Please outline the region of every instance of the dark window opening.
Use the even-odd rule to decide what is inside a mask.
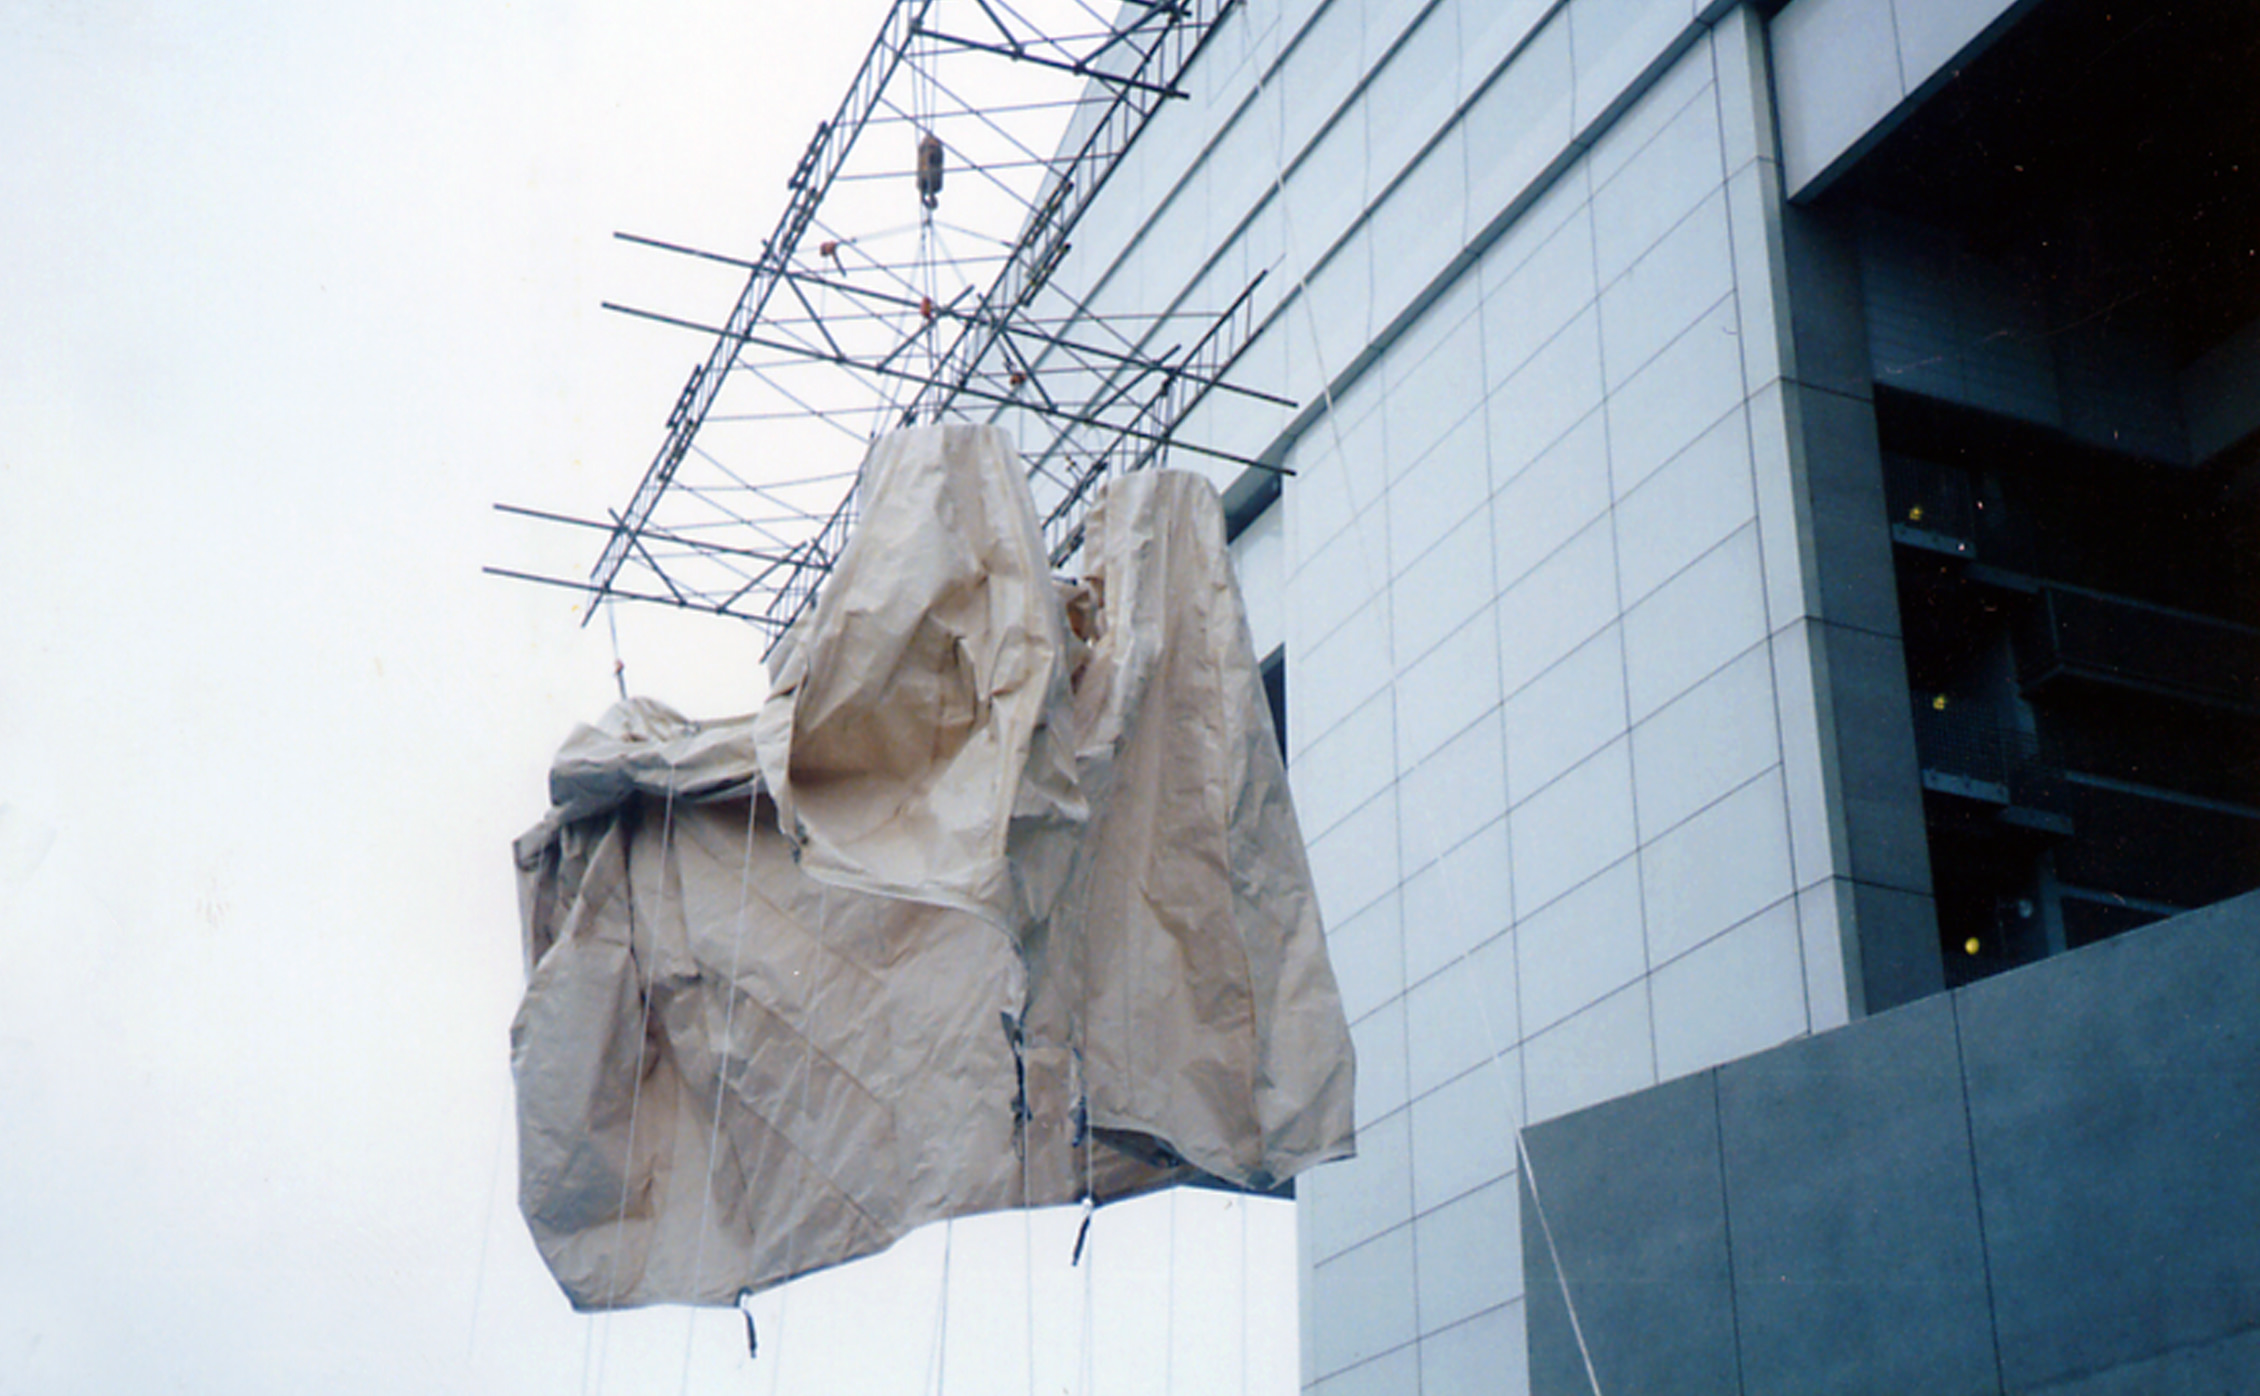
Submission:
[[[1260,671],[1275,738],[1283,763],[1287,757],[1287,705],[1284,645],[1275,649],[1260,662]]]

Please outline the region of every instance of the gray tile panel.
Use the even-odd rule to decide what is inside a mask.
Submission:
[[[2260,958],[2251,947],[2260,930],[2260,896],[2248,896],[1958,991],[1978,1173],[2002,1326],[2002,1364],[2011,1389],[2022,1389],[2260,1326]]]
[[[1524,1135],[1538,1218],[1562,1264],[1568,1297],[1601,1391],[1712,1396],[1738,1389],[1715,1082],[1707,1072],[1598,1106],[1569,1121],[1531,1127]],[[1539,1351],[1538,1275],[1531,1280],[1533,1358]],[[1584,1381],[1581,1361],[1572,1385],[1552,1389],[1577,1391]]]
[[[2233,1336],[2178,1349],[2151,1358],[2029,1389],[2027,1396],[2239,1396],[2250,1388],[2254,1373],[2260,1372],[2260,1329],[2248,1329]]]
[[[1903,648],[1898,639],[1839,625],[1820,625],[1811,632],[1821,649],[1818,658],[1832,715],[1837,790],[1849,839],[1849,875],[1860,881],[1927,894],[1931,881]]]
[[[2034,1393],[2068,1396],[2247,1392],[2260,1363],[2260,1087],[2260,894],[2253,894],[1527,1129],[1523,1136],[1535,1189],[1522,1198],[1526,1301],[1533,1392],[1585,1392],[1588,1351],[1603,1391]],[[1734,1362],[1720,1368],[1704,1334],[1728,1333]]]
[[[1938,948],[1935,906],[1929,892],[1912,892],[1855,881],[1840,883],[1850,894],[1856,931],[1860,989],[1866,1012],[1875,1014],[1938,992],[1943,986],[1943,969]]]
[[[1540,1212],[1526,1178],[1520,1178],[1519,1193],[1522,1216],[1521,1236],[1525,1281],[1524,1300],[1528,1387],[1533,1396],[1597,1396],[1580,1353],[1581,1336],[1571,1322],[1567,1298],[1556,1263],[1546,1217]]]
[[[1995,1362],[1951,1006],[1936,998],[1848,1028],[1725,1065],[1717,1071],[1744,1396],[1812,1396],[1833,1392],[1975,1392],[1995,1390]]]

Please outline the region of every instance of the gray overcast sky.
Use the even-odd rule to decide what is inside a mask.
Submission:
[[[663,1311],[600,1322],[573,1317],[539,1265],[513,1208],[506,1033],[521,981],[508,840],[540,815],[548,753],[613,695],[606,627],[579,628],[571,596],[479,576],[485,562],[573,576],[588,566],[587,540],[492,515],[495,500],[597,516],[626,497],[702,344],[600,312],[603,298],[719,315],[736,286],[611,242],[614,228],[743,251],[773,224],[785,175],[866,49],[882,7],[755,2],[288,5],[279,0],[0,0],[0,1038],[0,1392],[920,1391],[941,1361],[955,1390],[1097,1389],[1292,1389],[1293,1222],[1286,1208],[1190,1194],[1103,1213],[1091,1266],[1066,1270],[1071,1216],[961,1224],[948,1239],[950,1346],[936,1359],[943,1235],[764,1299],[764,1356],[749,1367],[734,1317]],[[758,645],[734,625],[624,609],[618,620],[630,684],[697,714],[741,711],[759,700]]]

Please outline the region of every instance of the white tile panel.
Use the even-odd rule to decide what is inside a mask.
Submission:
[[[1839,812],[1832,808],[1827,786],[1828,757],[1823,749],[1816,672],[1812,656],[1813,623],[1800,618],[1775,633],[1770,642],[1791,842],[1792,865],[1796,884],[1804,887],[1848,864],[1848,843]]]
[[[1780,762],[1770,645],[1759,644],[1670,703],[1633,730],[1633,771],[1641,839],[1646,843]]]
[[[1530,798],[1510,814],[1510,839],[1518,919],[1524,918],[1633,851],[1636,841],[1628,742],[1619,739]]]
[[[1230,553],[1256,655],[1265,656],[1284,643],[1285,509],[1275,501],[1232,542]]]
[[[1286,212],[1290,227],[1306,261],[1339,239],[1362,209],[1366,156],[1366,124],[1360,110],[1354,106],[1343,118],[1334,122],[1287,175],[1285,183]]]
[[[1478,278],[1463,275],[1440,289],[1435,298],[1392,343],[1374,375],[1389,402],[1399,403],[1408,387],[1414,388],[1438,366],[1433,360],[1446,341],[1462,330],[1481,303],[1481,288]],[[1468,394],[1456,412],[1443,412],[1444,425],[1452,424],[1481,393]],[[1443,394],[1444,405],[1464,394],[1448,391]]]
[[[1447,1325],[1496,1308],[1516,1297],[1522,1291],[1519,1186],[1511,1174],[1418,1219],[1415,1224],[1420,1314],[1423,1328]]]
[[[1461,508],[1457,524],[1441,541],[1406,564],[1390,591],[1391,625],[1398,653],[1411,659],[1427,652],[1475,611],[1495,597],[1490,512],[1479,493],[1474,501]],[[1434,458],[1414,471],[1414,478],[1428,471],[1468,471],[1465,461],[1448,462]],[[1425,483],[1415,478],[1414,489],[1426,489]]]
[[[1298,571],[1354,524],[1365,523],[1361,537],[1373,539],[1375,557],[1385,565],[1387,556],[1380,550],[1386,526],[1378,516],[1389,464],[1382,417],[1376,412],[1355,420],[1338,412],[1319,422],[1299,440],[1287,464],[1299,473],[1284,484],[1293,520],[1290,530],[1290,571]],[[1302,313],[1299,305],[1288,310],[1290,320],[1300,321]]]
[[[1371,509],[1316,547],[1312,556],[1292,571],[1290,586],[1291,613],[1287,630],[1291,652],[1308,652],[1386,586],[1388,560],[1385,521]],[[1330,479],[1323,473],[1298,482],[1299,488],[1311,494],[1356,489],[1347,476],[1337,475]]]
[[[1786,899],[1658,971],[1652,981],[1659,1076],[1668,1079],[1757,1052],[1806,1033],[1805,982],[1795,902]]]
[[[1388,517],[1390,554],[1394,570],[1401,570],[1431,550],[1453,529],[1483,514],[1490,492],[1484,416],[1472,412],[1390,487]],[[1487,555],[1480,560],[1481,575],[1488,586],[1490,567]],[[1399,457],[1394,432],[1390,433],[1390,457]]]
[[[1296,757],[1390,684],[1391,629],[1390,622],[1391,593],[1385,593],[1373,599],[1306,652],[1289,654],[1288,691],[1289,750]]]
[[[1346,1017],[1355,1023],[1403,992],[1405,984],[1401,897],[1393,891],[1343,920],[1326,926],[1326,946],[1329,962],[1334,971]]]
[[[1714,91],[1721,108],[1722,153],[1730,176],[1755,159],[1776,159],[1764,26],[1749,7],[1737,6],[1718,20],[1710,35]]]
[[[1602,401],[1598,316],[1594,309],[1582,311],[1501,382],[1488,401],[1488,421],[1492,458],[1502,480],[1510,478],[1523,462],[1536,458]]]
[[[1765,637],[1765,613],[1755,526],[1738,531],[1625,613],[1625,648],[1631,715],[1635,724]]]
[[[1376,1121],[1401,1110],[1409,1099],[1405,1000],[1397,997],[1352,1025],[1352,1039],[1356,1057],[1354,1108],[1356,1121]]]
[[[1332,919],[1348,918],[1397,886],[1400,880],[1397,861],[1396,800],[1393,789],[1364,804],[1328,832],[1312,835],[1304,822],[1313,878],[1323,916]],[[1309,783],[1298,770],[1290,770],[1299,810]]]
[[[1527,255],[1512,269],[1485,285],[1482,309],[1482,363],[1487,385],[1495,391],[1524,369],[1570,321],[1595,301],[1590,218],[1580,205],[1549,236],[1527,249]],[[1511,457],[1519,462],[1534,454],[1535,446]]]
[[[1288,339],[1289,377],[1285,394],[1306,401],[1319,399],[1371,340],[1371,271],[1368,230],[1363,224],[1327,254],[1289,310],[1299,332]],[[1285,234],[1291,260],[1316,258],[1325,240],[1315,229],[1290,223]]]
[[[1428,1328],[1419,1343],[1421,1389],[1426,1392],[1469,1393],[1488,1391],[1512,1392],[1522,1390],[1528,1363],[1524,1321],[1525,1303],[1518,1299],[1444,1329]],[[1519,1289],[1519,1265],[1511,1265]]]
[[[1495,712],[1498,702],[1498,631],[1493,609],[1486,607],[1421,658],[1403,668],[1396,691],[1396,757],[1401,767],[1423,760],[1485,714]]]
[[[1597,410],[1571,428],[1561,439],[1511,477],[1503,479],[1492,501],[1495,576],[1502,591],[1511,587],[1604,514],[1610,504],[1605,413]]]
[[[1205,163],[1209,171],[1210,227],[1219,238],[1233,228],[1272,193],[1279,170],[1276,95],[1269,94],[1249,104],[1220,130]]]
[[[1401,471],[1425,457],[1482,403],[1487,388],[1484,379],[1484,328],[1474,314],[1477,302],[1465,294],[1441,299],[1391,351],[1386,369],[1384,408],[1393,461]],[[1460,286],[1472,286],[1472,279],[1462,279]]]
[[[1373,78],[1363,97],[1371,125],[1369,144],[1373,188],[1377,191],[1392,182],[1451,115],[1458,102],[1458,15],[1451,5],[1438,5],[1419,18]],[[1370,50],[1375,40],[1392,41],[1396,36],[1389,32],[1389,19],[1370,3],[1366,8]]]
[[[1414,1389],[1419,1379],[1416,1345],[1408,1344],[1333,1374],[1307,1388],[1315,1396],[1399,1396]]]
[[[1518,944],[1512,931],[1487,940],[1468,953],[1462,963],[1476,991],[1476,1002],[1486,1047],[1496,1050],[1503,1044],[1518,1041],[1523,1032],[1519,1007]]]
[[[1850,1022],[1850,1003],[1845,962],[1844,891],[1841,879],[1826,879],[1798,892],[1797,908],[1812,1032],[1821,1033]]]
[[[1511,864],[1505,819],[1498,816],[1434,862],[1408,873],[1401,892],[1404,923],[1404,974],[1409,980],[1420,980],[1503,932],[1512,922]],[[1494,1029],[1511,1030],[1512,987],[1508,984],[1505,1002],[1510,1014],[1507,1029],[1502,1029],[1493,1014]]]
[[[1787,190],[1793,196],[1859,140],[1894,108],[1907,89],[1899,64],[1891,0],[1795,0],[1768,23]]]
[[[1496,1059],[1487,1058],[1472,1069],[1414,1101],[1409,1111],[1413,1162],[1412,1182],[1415,1211],[1426,1212],[1510,1173],[1515,1159],[1514,1135],[1521,1117],[1520,1063],[1511,1048]],[[1507,1267],[1519,1275],[1519,1263]]]
[[[1444,0],[1459,16],[1461,51],[1459,61],[1463,96],[1473,92],[1491,77],[1516,49],[1530,39],[1539,23],[1555,8],[1556,0]],[[1561,25],[1566,44],[1566,23]]]
[[[1937,73],[1951,64],[1996,20],[2013,7],[2016,0],[1890,0],[1903,82],[1909,91],[1920,87]]]
[[[1479,987],[1465,962],[1452,964],[1408,989],[1405,996],[1408,1092],[1416,1099],[1488,1060],[1511,1044],[1488,1042]]]
[[[1539,248],[1552,239],[1575,214],[1589,204],[1591,187],[1585,162],[1579,160],[1565,165],[1526,203],[1519,207],[1511,223],[1498,230],[1477,261],[1476,268],[1483,296],[1487,297],[1520,269]],[[1476,163],[1479,136],[1471,131],[1470,168]]]
[[[1327,121],[1333,118],[1362,75],[1363,25],[1359,6],[1349,0],[1327,0],[1294,40],[1282,66],[1266,82],[1284,98],[1283,131],[1288,161],[1293,161]]]
[[[1810,574],[1814,562],[1808,516],[1799,499],[1800,481],[1796,455],[1803,450],[1782,381],[1777,380],[1759,387],[1746,404],[1752,453],[1752,468],[1761,538],[1765,593],[1769,627],[1776,628],[1817,611],[1817,574]]]
[[[1406,1222],[1413,1213],[1409,1113],[1401,1111],[1375,1120],[1359,1120],[1356,1157],[1311,1170],[1297,1179],[1298,1200],[1307,1203],[1312,1222],[1303,1240],[1313,1261],[1322,1262]]]
[[[1728,213],[1732,239],[1738,322],[1745,385],[1751,389],[1773,382],[1788,370],[1791,331],[1776,166],[1771,161],[1746,164],[1729,178],[1727,189]]]
[[[1364,0],[1360,7],[1364,22],[1363,60],[1368,71],[1377,68],[1400,42],[1417,17],[1428,8],[1429,0]]]
[[[1573,134],[1570,49],[1566,16],[1557,13],[1478,94],[1463,120],[1468,134],[1469,208],[1472,223],[1481,227],[1519,198],[1568,146]],[[1526,6],[1512,3],[1496,6],[1498,26],[1511,30],[1524,22],[1517,12]],[[1481,31],[1474,40],[1486,46],[1491,30]]]
[[[1573,0],[1568,9],[1575,60],[1577,123],[1582,129],[1620,98],[1637,77],[1688,28],[1692,17],[1686,0]]]
[[[1392,751],[1392,734],[1395,728],[1394,695],[1386,690],[1364,704],[1327,733],[1315,739],[1299,753],[1292,769],[1292,787],[1299,818],[1307,834],[1322,838],[1353,811],[1387,789],[1397,773]]]
[[[1603,516],[1503,591],[1498,604],[1501,691],[1511,694],[1598,633],[1618,615],[1614,538],[1611,521]]]
[[[1612,488],[1620,499],[1741,405],[1744,398],[1737,307],[1729,294],[1676,336],[1611,395],[1608,404]]]
[[[1727,213],[1727,194],[1723,188],[1707,196],[1600,294],[1605,383],[1612,392],[1733,290],[1735,270]]]
[[[1290,261],[1286,235],[1285,202],[1273,188],[1277,169],[1268,165],[1261,172],[1261,183],[1267,194],[1243,226],[1237,241],[1245,250],[1245,275],[1252,276],[1256,271],[1270,269],[1270,275],[1254,301],[1261,317],[1282,302],[1301,273],[1301,265]],[[1284,376],[1257,380],[1288,383]],[[1280,339],[1282,355],[1285,341]]]
[[[1621,585],[1626,604],[1635,604],[1754,518],[1756,509],[1747,413],[1731,408],[1727,415],[1623,498],[1616,515]]]
[[[1526,1108],[1530,1122],[1542,1122],[1599,1102],[1656,1084],[1647,980],[1639,981],[1530,1040],[1524,1045]]]
[[[1314,1266],[1310,1273],[1314,1310],[1328,1316],[1313,1339],[1312,1352],[1317,1375],[1330,1375],[1410,1343],[1417,1335],[1413,1232],[1408,1225]],[[1344,1389],[1380,1391],[1404,1389],[1377,1385]]]
[[[1399,780],[1400,855],[1408,876],[1425,868],[1498,818],[1506,803],[1503,747],[1500,724],[1489,717],[1471,724]]]
[[[1139,260],[1144,286],[1151,292],[1170,287],[1168,294],[1195,281],[1216,244],[1211,240],[1206,192],[1207,182],[1204,164],[1160,206],[1138,238],[1133,255]]]
[[[1653,138],[1629,158],[1622,169],[1604,182],[1597,180],[1593,195],[1597,270],[1601,284],[1608,285],[1710,193],[1725,183],[1717,104],[1699,96],[1674,113]]]
[[[1529,1032],[1541,1032],[1630,984],[1648,971],[1638,859],[1628,857],[1518,923],[1515,933],[1519,950],[1522,1021]]]
[[[1509,805],[1517,805],[1627,731],[1621,628],[1613,623],[1513,694],[1504,705]]]
[[[1641,859],[1651,964],[1662,965],[1792,894],[1786,825],[1779,774],[1771,771],[1723,798],[1643,848]]]
[[[1275,0],[1280,17],[1277,33],[1290,43],[1309,25],[1320,10],[1326,7],[1328,0]],[[1275,55],[1277,50],[1267,49],[1265,53]]]
[[[1699,49],[1679,59],[1620,116],[1596,137],[1587,163],[1596,184],[1612,179],[1649,145],[1670,121],[1704,93],[1713,81],[1713,66],[1706,51]],[[1573,15],[1580,26],[1574,35],[1582,48],[1588,38],[1585,27],[1591,20]]]
[[[1466,244],[1467,187],[1464,127],[1454,126],[1429,149],[1380,203],[1373,216],[1374,322],[1377,328],[1393,321],[1440,275]]]

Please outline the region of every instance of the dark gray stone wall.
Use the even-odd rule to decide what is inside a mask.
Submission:
[[[1880,1012],[1937,992],[1945,986],[1934,903],[1873,393],[1856,225],[1846,216],[1792,205],[1783,210],[1784,251],[1791,290],[1791,362],[1783,384],[1790,413],[1791,463],[1808,566],[1805,603],[1816,633],[1813,651],[1824,779],[1842,822],[1842,872],[1849,878],[1852,917],[1845,952],[1849,1010],[1855,1015]]]
[[[2169,1395],[2260,1391],[2260,894],[2251,894],[1524,1131],[1523,1252],[1533,1393],[2046,1393],[2051,1396]]]

